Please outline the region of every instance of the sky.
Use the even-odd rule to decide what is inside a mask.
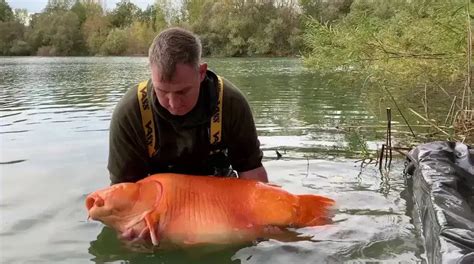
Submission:
[[[48,0],[8,0],[6,1],[12,9],[20,8],[29,10],[28,11],[28,12],[33,13],[41,12],[47,4]],[[153,4],[155,0],[131,0],[132,4],[133,3],[142,9],[144,9],[149,5]],[[117,2],[121,1],[119,0],[107,0],[106,5],[107,5],[107,9],[111,9],[115,8]]]

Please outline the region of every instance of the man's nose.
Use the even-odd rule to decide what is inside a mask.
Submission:
[[[178,107],[180,102],[180,99],[178,95],[171,93],[170,92],[168,100],[169,102],[170,107],[173,108],[173,109]]]

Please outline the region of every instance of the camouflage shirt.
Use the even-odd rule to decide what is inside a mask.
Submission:
[[[154,173],[169,172],[199,175],[211,175],[216,173],[216,169],[230,167],[238,172],[242,172],[261,167],[262,154],[250,106],[241,91],[228,81],[224,79],[222,114],[222,141],[216,146],[210,144],[209,135],[210,120],[216,109],[218,94],[218,83],[217,76],[209,70],[201,84],[199,97],[196,106],[187,114],[183,116],[176,116],[172,115],[160,105],[153,91],[152,82],[148,82],[147,92],[151,100],[156,134],[156,153],[150,158],[148,153],[137,95],[137,86],[127,91],[114,110],[110,126],[110,132],[108,168],[112,183],[127,182],[134,182]],[[210,155],[211,150],[219,150],[220,155]]]

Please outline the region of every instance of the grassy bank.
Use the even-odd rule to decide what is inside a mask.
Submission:
[[[304,61],[308,67],[324,72],[331,72],[337,70],[349,71],[353,73],[353,78],[363,82],[364,87],[370,91],[367,98],[375,113],[381,118],[385,118],[385,108],[390,107],[399,114],[403,113],[407,118],[403,121],[408,126],[422,124],[429,125],[431,131],[427,131],[426,135],[420,135],[416,140],[446,139],[463,141],[469,144],[474,143],[471,79],[472,44],[471,25],[471,6],[469,1],[423,1],[419,0],[409,1],[379,1],[361,0],[354,2],[348,15],[332,23],[321,23],[314,19],[308,19],[304,38],[308,51],[305,55]],[[378,97],[381,92],[384,96]]]

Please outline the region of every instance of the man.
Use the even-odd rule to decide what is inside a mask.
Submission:
[[[267,174],[261,162],[263,156],[257,136],[252,114],[248,103],[243,95],[234,85],[207,69],[207,63],[201,63],[201,43],[197,36],[181,28],[170,28],[160,33],[154,40],[149,50],[149,61],[151,69],[151,80],[142,83],[127,92],[117,105],[111,121],[109,155],[108,167],[112,184],[123,182],[134,182],[154,173],[167,172],[202,175],[230,176],[235,169],[239,178],[253,179],[267,182]]]

